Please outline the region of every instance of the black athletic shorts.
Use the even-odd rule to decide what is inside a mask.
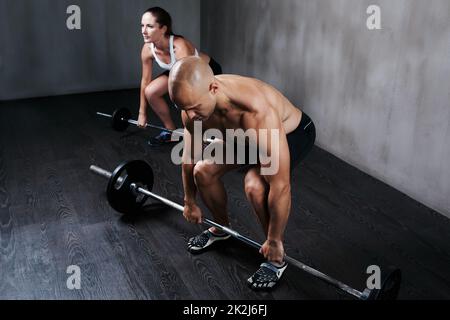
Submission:
[[[210,60],[209,65],[211,68],[214,74],[214,75],[218,75],[222,74],[222,68],[220,64],[211,57]],[[164,75],[169,76],[170,71],[168,70],[164,72],[159,76]]]
[[[311,150],[315,142],[316,136],[316,131],[314,123],[311,119],[307,114],[303,112],[301,120],[297,128],[293,131],[287,134],[287,138],[288,146],[290,154],[290,170],[292,171],[307,155]],[[250,147],[246,141],[245,153],[239,163],[243,163],[244,165],[243,169],[245,170],[255,165],[254,161],[260,162],[256,159],[250,160]],[[237,144],[235,141],[234,146],[234,150],[238,150]],[[254,149],[253,152],[257,152]]]
[[[311,150],[315,142],[316,136],[316,131],[315,126],[313,122],[309,116],[304,112],[303,112],[301,120],[299,126],[293,131],[287,135],[288,144],[290,153],[290,158],[291,170],[297,166],[307,155]]]
[[[210,60],[209,65],[211,68],[214,74],[215,75],[219,75],[223,73],[221,65],[211,57],[210,56]]]

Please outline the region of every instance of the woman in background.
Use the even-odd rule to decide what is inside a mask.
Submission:
[[[163,122],[165,128],[174,131],[176,127],[171,117],[169,108],[163,96],[168,93],[168,76],[171,69],[178,60],[188,56],[198,56],[205,60],[211,67],[215,75],[223,73],[221,67],[214,59],[203,53],[197,51],[191,42],[181,36],[175,35],[172,30],[172,20],[170,14],[160,7],[152,7],[145,11],[142,17],[141,24],[141,30],[144,41],[144,45],[141,52],[142,66],[142,75],[140,95],[140,102],[138,122],[138,127],[145,128],[147,121],[147,103],[151,106],[153,110]],[[151,145],[160,145],[171,141],[171,133],[167,131],[162,131],[148,142]],[[152,80],[153,63],[155,62],[166,71]]]

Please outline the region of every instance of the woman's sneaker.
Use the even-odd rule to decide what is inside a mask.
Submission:
[[[284,272],[288,265],[286,261],[279,267],[269,262],[265,262],[260,265],[260,267],[247,281],[248,285],[255,290],[269,290],[273,288],[277,284]]]
[[[231,236],[228,234],[217,234],[212,232],[208,229],[196,236],[189,239],[187,247],[190,252],[193,253],[199,253],[206,249],[207,247],[211,246],[214,242],[229,239]]]
[[[161,131],[158,135],[149,139],[148,144],[151,146],[160,146],[165,144],[172,143],[172,136],[171,132],[165,131]]]

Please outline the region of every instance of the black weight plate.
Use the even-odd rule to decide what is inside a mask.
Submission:
[[[125,108],[121,108],[114,111],[112,117],[112,126],[114,130],[119,131],[125,131],[129,125],[128,121],[131,117],[131,112],[129,109]]]
[[[400,269],[391,269],[392,271],[388,273],[388,275],[382,280],[381,289],[372,289],[368,297],[368,300],[396,300],[400,289],[401,281],[402,277]]]
[[[142,194],[134,192],[131,187],[133,183],[140,187],[144,188],[151,192],[154,182],[154,177],[152,167],[144,161],[140,160],[135,160],[122,163],[116,168],[112,174],[107,187],[107,198],[109,203],[115,210],[124,214],[128,214],[136,212],[140,210],[148,197],[147,197]]]

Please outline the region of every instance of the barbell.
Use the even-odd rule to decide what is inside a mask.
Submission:
[[[111,119],[111,125],[115,131],[125,131],[130,124],[137,126],[139,121],[131,119],[131,111],[126,108],[119,108],[114,111],[113,114],[109,114],[101,112],[96,112],[97,115],[109,118]],[[153,128],[172,133],[176,131],[159,126],[147,123],[146,126],[147,127]],[[182,135],[182,132],[177,132],[175,133]]]
[[[130,124],[137,126],[139,121],[131,119],[131,111],[125,107],[114,110],[113,114],[109,114],[101,112],[96,112],[97,115],[112,119],[111,120],[111,125],[114,130],[121,132],[126,130]],[[153,128],[168,132],[169,132],[173,135],[184,137],[184,133],[181,129],[175,130],[171,130],[160,126],[146,123],[146,128]],[[219,141],[221,139],[214,138],[204,138],[203,141],[206,144]]]
[[[150,165],[146,162],[142,160],[134,160],[121,163],[112,173],[95,165],[90,165],[90,170],[99,175],[109,179],[106,192],[108,201],[112,208],[121,213],[126,214],[130,214],[140,210],[148,198],[153,198],[183,213],[184,207],[166,198],[152,192],[154,181],[154,174]],[[401,282],[401,270],[397,268],[390,269],[384,276],[383,274],[380,288],[370,289],[366,288],[361,292],[301,262],[287,255],[284,258],[289,263],[308,273],[361,300],[396,300],[399,291]],[[214,227],[246,244],[259,250],[261,248],[261,244],[225,226],[219,224],[211,220],[204,218],[202,222],[205,226]]]

